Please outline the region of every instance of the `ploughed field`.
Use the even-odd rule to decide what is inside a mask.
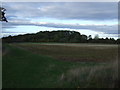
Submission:
[[[108,45],[104,44],[106,45],[100,44],[57,44],[59,43],[54,44],[50,43],[46,44],[46,43],[41,44],[31,43],[25,43],[23,44],[14,44],[15,46],[31,51],[31,52],[43,55],[49,56],[53,58],[55,58],[59,60],[71,61],[86,62],[86,61],[88,62],[92,61],[97,62],[102,62],[116,60],[118,57],[118,46],[116,45]]]
[[[90,87],[99,88],[103,87],[108,88],[113,88],[118,87],[118,83],[117,85],[118,79],[118,47],[117,45],[97,44],[86,44],[66,43],[68,44],[62,43],[13,43],[11,44],[7,44],[3,45],[3,74],[3,88],[67,88],[92,88]]]

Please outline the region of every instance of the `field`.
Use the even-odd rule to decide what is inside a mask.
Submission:
[[[75,43],[71,44],[51,43],[14,43],[12,44],[7,44],[3,45],[3,88],[113,88],[117,87],[118,77],[118,62],[117,64],[118,58],[118,47],[117,45],[97,44],[77,44]]]

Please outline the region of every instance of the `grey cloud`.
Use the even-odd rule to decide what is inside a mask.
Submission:
[[[27,33],[25,32],[15,32],[7,31],[2,32],[4,33],[8,33],[6,34],[13,33]]]
[[[35,2],[37,3],[31,2],[33,3],[28,2],[24,3],[26,2],[18,3],[13,3],[7,2],[9,3],[4,3],[3,5],[7,10],[8,17],[12,16],[20,18],[20,17],[25,18],[40,18],[45,17],[61,19],[75,19],[92,20],[104,20],[113,19],[117,19],[118,14],[117,16],[118,3],[112,2],[55,2],[57,3],[53,2]]]
[[[1,25],[2,23],[2,28],[5,29],[12,28],[16,28],[16,26],[26,25],[26,23],[31,23],[30,22],[30,20],[24,19],[17,19],[13,20],[11,19],[10,21],[6,23],[7,22],[2,22]],[[27,24],[27,25],[28,25],[29,24]]]

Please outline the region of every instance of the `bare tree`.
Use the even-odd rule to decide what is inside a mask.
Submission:
[[[5,16],[5,13],[6,9],[2,7],[0,7],[0,21],[4,21],[8,22]]]

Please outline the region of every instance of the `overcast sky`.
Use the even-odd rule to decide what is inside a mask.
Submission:
[[[35,33],[39,31],[43,31],[62,30],[72,30],[80,32],[81,34],[92,35],[94,38],[94,35],[99,34],[100,37],[112,37],[117,38],[118,36],[118,3],[116,2],[14,2],[4,2],[2,5],[3,7],[7,9],[6,14],[7,20],[8,18],[8,23],[4,22],[2,22],[2,30],[3,36],[14,35],[29,33]]]

